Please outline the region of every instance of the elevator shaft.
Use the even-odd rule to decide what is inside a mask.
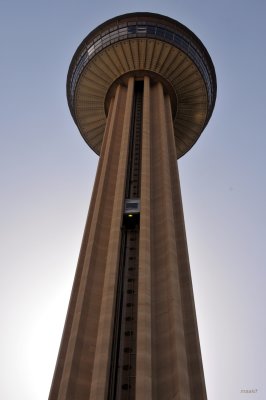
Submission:
[[[116,306],[113,337],[113,344],[110,371],[110,380],[108,400],[135,400],[136,363],[136,343],[137,321],[138,254],[139,246],[139,214],[125,214],[123,220],[121,239],[121,246],[118,278],[116,298]],[[135,82],[129,149],[125,195],[125,199],[139,199],[140,195],[140,170],[141,172],[140,157],[142,121],[143,87],[143,82]]]

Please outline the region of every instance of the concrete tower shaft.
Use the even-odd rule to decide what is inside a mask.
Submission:
[[[206,394],[188,254],[179,179],[176,158],[184,154],[195,142],[210,118],[215,103],[216,85],[214,69],[207,51],[195,35],[182,25],[166,17],[147,13],[135,13],[115,18],[99,26],[82,42],[71,63],[68,78],[68,99],[71,112],[84,139],[100,156],[93,192],[56,367],[48,400],[207,400]]]
[[[134,188],[134,179],[128,176],[131,167],[128,162],[133,118],[136,87],[140,82],[131,77],[125,86],[118,84],[110,105],[102,149],[76,276],[50,399],[152,399],[206,399],[203,373],[193,297],[177,168],[170,98],[160,82],[152,82],[148,75],[143,81],[141,120],[141,144],[131,163],[136,163],[135,169],[141,168],[139,187]],[[128,178],[132,187],[131,199],[140,189],[140,217],[136,214],[131,217],[120,211],[125,209],[125,195]],[[123,228],[133,232],[125,244],[129,248],[127,252],[120,247],[124,240]],[[126,277],[119,285],[119,276]],[[117,305],[119,293],[124,294]],[[136,221],[128,223],[129,217]],[[126,319],[133,318],[133,322]],[[133,273],[128,269],[133,268]],[[128,331],[130,336],[125,336]]]

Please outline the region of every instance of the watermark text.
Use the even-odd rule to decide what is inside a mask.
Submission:
[[[258,392],[258,389],[242,389],[241,388],[240,393],[253,393],[254,394]]]

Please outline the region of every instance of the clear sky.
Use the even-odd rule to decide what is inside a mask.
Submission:
[[[205,376],[209,400],[266,400],[266,324],[265,309],[266,251],[266,181],[265,160],[266,138],[265,118],[266,114],[266,53],[265,49],[266,27],[266,0],[172,0],[96,1],[70,0],[22,1],[2,0],[0,16],[1,67],[0,86],[1,118],[0,178],[1,190],[1,246],[0,315],[1,319],[0,362],[0,398],[4,400],[47,400],[60,341],[98,159],[84,142],[72,120],[67,104],[65,91],[66,77],[70,61],[79,43],[92,29],[107,19],[126,12],[145,11],[161,13],[178,20],[190,28],[203,42],[212,57],[217,72],[218,92],[216,106],[211,120],[199,141],[179,162],[187,233]],[[256,393],[241,393],[241,390],[257,390]]]

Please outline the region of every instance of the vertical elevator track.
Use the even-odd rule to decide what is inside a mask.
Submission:
[[[108,396],[108,400],[135,400],[136,360],[137,307],[138,269],[139,239],[139,214],[128,215],[124,214],[122,227],[120,256],[116,298],[116,303],[110,371]],[[129,151],[126,182],[125,199],[140,199],[141,147],[142,117],[143,95],[143,81],[137,81],[135,83],[131,125]]]

